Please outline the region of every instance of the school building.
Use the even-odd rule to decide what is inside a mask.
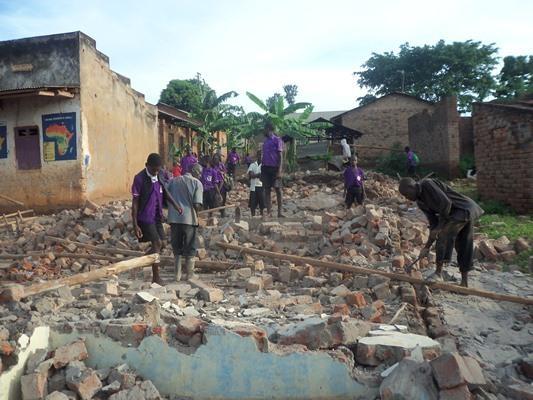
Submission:
[[[94,40],[82,32],[72,32],[0,42],[0,193],[24,203],[25,207],[41,211],[82,206],[87,199],[98,201],[127,197],[130,191],[132,177],[143,168],[148,154],[159,151],[170,168],[175,148],[187,143],[198,153],[194,137],[196,133],[190,126],[198,123],[185,112],[164,104],[152,105],[146,101],[144,95],[132,89],[129,79],[110,69],[109,58],[98,50]],[[20,207],[0,198],[0,209],[5,211]],[[225,143],[225,137],[222,133],[216,136],[219,143]]]

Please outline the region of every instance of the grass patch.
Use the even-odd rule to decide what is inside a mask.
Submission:
[[[533,216],[518,216],[510,214],[484,214],[479,221],[479,231],[488,235],[489,238],[496,239],[504,235],[508,237],[511,241],[515,240],[521,237],[529,238],[533,237]]]

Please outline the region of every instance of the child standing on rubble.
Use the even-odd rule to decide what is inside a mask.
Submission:
[[[177,213],[181,214],[182,209],[168,192],[164,184],[161,176],[162,162],[161,156],[157,153],[153,153],[148,156],[144,169],[137,174],[134,178],[132,186],[132,217],[134,232],[139,241],[144,242],[150,242],[151,246],[147,254],[159,253],[163,246],[165,238],[162,222],[163,218],[163,197],[175,208]],[[154,263],[152,267],[152,281],[156,283],[161,284],[159,272],[159,263]]]
[[[261,150],[258,150],[257,153],[256,161],[250,164],[248,168],[248,175],[250,182],[250,190],[249,205],[251,212],[252,217],[254,218],[257,207],[259,207],[261,217],[264,217],[265,201],[263,186],[260,178],[261,176],[261,164],[260,162],[262,157]]]
[[[343,173],[345,186],[344,191],[346,208],[349,209],[356,200],[359,205],[362,205],[365,198],[364,184],[365,176],[363,170],[357,166],[357,159],[355,156],[351,156],[349,165]]]
[[[204,209],[211,209],[216,207],[220,204],[222,196],[221,196],[219,187],[220,185],[220,175],[219,171],[215,170],[213,163],[213,159],[207,155],[203,160],[204,166],[200,180],[203,186],[203,205]]]

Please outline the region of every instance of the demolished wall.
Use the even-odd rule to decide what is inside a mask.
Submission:
[[[409,145],[420,157],[422,166],[435,171],[447,177],[453,177],[458,176],[459,156],[460,149],[459,136],[459,116],[457,110],[457,101],[456,97],[447,97],[435,105],[433,111],[425,110],[409,118],[408,122],[409,138]]]
[[[519,213],[529,213],[533,211],[533,108],[489,103],[475,103],[473,107],[473,119],[478,192],[482,198],[496,200],[508,204]]]

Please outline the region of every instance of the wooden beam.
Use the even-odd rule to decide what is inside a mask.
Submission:
[[[42,283],[34,284],[27,286],[17,285],[13,285],[4,288],[0,293],[0,302],[15,301],[31,296],[39,294],[65,286],[71,286],[90,282],[136,269],[152,265],[159,260],[159,256],[155,254],[145,256],[122,261],[103,268],[58,279]]]
[[[240,206],[236,204],[231,204],[233,205],[227,205],[214,208],[206,210],[199,211],[198,214],[200,215],[204,215],[213,212],[225,209],[233,208],[238,207]]]
[[[53,91],[41,90],[37,92],[38,97],[39,96],[54,97],[55,95],[55,93]]]
[[[0,198],[1,198],[8,201],[18,205],[24,207],[24,203],[21,202],[9,197],[5,195],[0,194]]]
[[[75,95],[73,93],[63,90],[57,90],[56,93],[57,96],[61,97],[70,98],[74,98]]]
[[[273,252],[244,247],[221,242],[216,242],[219,247],[236,251],[242,253],[253,254],[268,258],[291,261],[300,264],[304,263],[324,268],[364,275],[369,275],[374,274],[384,276],[394,280],[407,282],[418,285],[425,285],[432,288],[463,294],[522,304],[533,305],[533,298],[522,297],[502,294],[492,292],[473,288],[467,288],[457,285],[440,282],[432,282],[412,277],[408,275],[389,272],[359,267],[333,262],[318,260],[311,258]]]
[[[78,247],[83,248],[97,252],[108,254],[119,254],[136,257],[144,255],[144,252],[125,249],[103,247],[91,245],[51,236],[45,236],[45,239],[65,245],[72,244],[76,245]],[[217,270],[221,271],[229,269],[233,267],[245,267],[241,265],[230,262],[202,260],[197,260],[195,265],[199,268],[209,270]],[[160,256],[161,262],[166,265],[174,263],[174,256]],[[56,257],[61,257],[61,253],[57,253]],[[2,259],[2,255],[0,253],[0,259]],[[86,257],[78,257],[81,258],[90,258]],[[9,259],[7,256],[5,259]]]

